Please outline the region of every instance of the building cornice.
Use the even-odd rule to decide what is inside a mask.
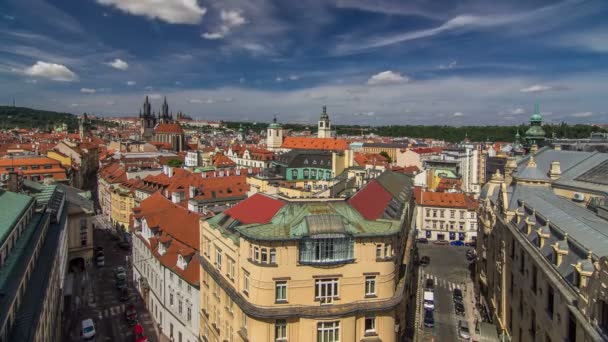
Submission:
[[[252,304],[223,277],[212,264],[207,261],[202,255],[196,253],[195,257],[201,266],[238,306],[244,312],[249,316],[260,319],[308,318],[317,319],[341,317],[372,313],[389,311],[395,309],[403,300],[406,272],[404,274],[397,284],[395,291],[392,297],[386,299],[371,301],[357,301],[345,304],[310,306],[296,306],[286,307],[268,306],[268,307]]]

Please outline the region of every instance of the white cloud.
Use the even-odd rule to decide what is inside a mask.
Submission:
[[[37,84],[37,80],[35,79],[26,79],[25,82],[28,83],[33,84]]]
[[[453,115],[455,117],[461,117],[465,115],[461,112],[454,112]]]
[[[242,77],[239,79],[239,83],[245,83],[246,79],[243,77]]]
[[[205,103],[210,104],[216,103],[215,102],[215,100],[211,98],[207,98],[205,102]]]
[[[125,83],[129,86],[133,86],[136,85],[136,81],[128,81]]]
[[[99,4],[113,6],[122,11],[130,14],[144,16],[151,19],[156,19],[173,24],[199,24],[206,12],[206,8],[200,6],[197,0],[96,0]]]
[[[410,78],[397,72],[394,72],[390,70],[387,70],[374,75],[369,78],[367,82],[368,85],[379,85],[388,84],[405,83],[410,81]]]
[[[85,93],[91,94],[96,93],[96,89],[90,88],[82,88],[81,87],[80,92]]]
[[[211,32],[206,32],[201,35],[204,39],[213,40],[222,39],[232,31],[232,29],[242,25],[246,23],[246,19],[242,16],[242,12],[235,10],[221,10],[220,16],[221,22],[220,26],[215,30]]]
[[[147,96],[151,99],[156,99],[154,100],[160,99],[163,97],[159,94],[155,93],[153,94],[148,94]]]
[[[225,34],[226,33],[222,32],[218,31],[219,32],[206,32],[201,35],[204,38],[210,40],[215,40],[224,38]]]
[[[77,103],[73,103],[69,105],[72,107],[77,107],[81,105]]]
[[[37,61],[37,63],[27,68],[23,71],[26,75],[47,78],[56,81],[69,82],[78,80],[78,76],[64,65]]]
[[[566,35],[556,40],[557,45],[575,48],[578,49],[583,49],[589,51],[601,53],[608,53],[608,31],[604,30],[594,30],[590,31],[586,31],[581,33]]]
[[[123,70],[129,69],[127,68],[129,67],[128,63],[118,58],[117,57],[114,61],[107,63],[110,66],[116,69]]]
[[[201,103],[204,102],[200,99],[190,99],[189,102],[192,103]]]
[[[8,20],[13,21],[15,20],[15,17],[10,15],[3,15],[3,19],[4,18]]]
[[[298,80],[299,80],[300,77],[297,75],[290,75],[288,78],[288,79],[293,81]]]
[[[510,111],[510,113],[514,115],[518,115],[525,114],[525,110],[523,108],[519,107],[520,108],[515,108]]]
[[[277,82],[282,82],[283,80],[283,78],[281,77],[276,77],[275,80]]]
[[[551,86],[537,84],[524,88],[520,89],[521,92],[527,92],[531,93],[544,92],[549,91],[555,89]]]
[[[455,61],[451,61],[450,63],[446,64],[441,64],[439,65],[439,69],[443,69],[441,70],[448,69],[453,69],[457,64],[457,62]]]
[[[570,116],[578,118],[582,118],[594,116],[592,112],[577,112],[579,113],[574,113],[570,115]]]

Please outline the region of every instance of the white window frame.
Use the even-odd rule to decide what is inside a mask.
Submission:
[[[366,276],[365,279],[365,295],[368,296],[375,296],[376,294],[376,276],[371,275],[373,276]]]
[[[376,317],[374,316],[370,316],[372,317],[365,317],[364,324],[364,330],[365,334],[375,334],[376,332]],[[371,322],[371,327],[369,330],[367,327],[368,322]]]
[[[338,320],[333,322],[321,322],[317,323],[317,342],[340,342],[340,323]]]
[[[279,342],[280,341],[287,341],[287,321],[283,319],[281,320],[276,320],[275,323],[275,341]]]
[[[275,284],[275,301],[278,302],[287,302],[287,281],[283,280],[281,281],[276,281]],[[282,294],[283,298],[279,298],[279,294]]]
[[[333,303],[334,298],[339,297],[339,278],[324,278],[322,279],[317,279],[315,282],[315,299],[320,301],[322,305],[329,304]]]
[[[220,271],[222,268],[222,250],[217,247],[216,248],[216,266]]]

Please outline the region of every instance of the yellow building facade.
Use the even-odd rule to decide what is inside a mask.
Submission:
[[[406,217],[411,218],[409,203],[403,203],[398,215],[392,218],[369,219],[359,212],[356,205],[342,200],[310,201],[288,201],[257,194],[212,219],[201,222],[200,234],[201,296],[200,328],[202,341],[312,341],[325,342],[348,341],[398,341],[404,331],[407,272],[400,272],[411,251],[406,242],[409,237]]]
[[[135,205],[135,196],[133,192],[120,186],[116,186],[110,191],[111,203],[111,222],[115,227],[119,227],[123,229],[127,229],[129,225],[130,216]]]

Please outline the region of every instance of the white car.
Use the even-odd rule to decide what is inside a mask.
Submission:
[[[460,320],[459,319],[458,325],[458,329],[459,337],[465,340],[469,340],[470,338],[470,334],[468,324],[466,321]]]
[[[81,333],[83,341],[94,341],[95,339],[96,332],[93,320],[89,318],[82,321],[82,331]]]
[[[429,291],[424,291],[424,295],[423,299],[424,299],[423,305],[424,309],[434,310],[434,293]]]

